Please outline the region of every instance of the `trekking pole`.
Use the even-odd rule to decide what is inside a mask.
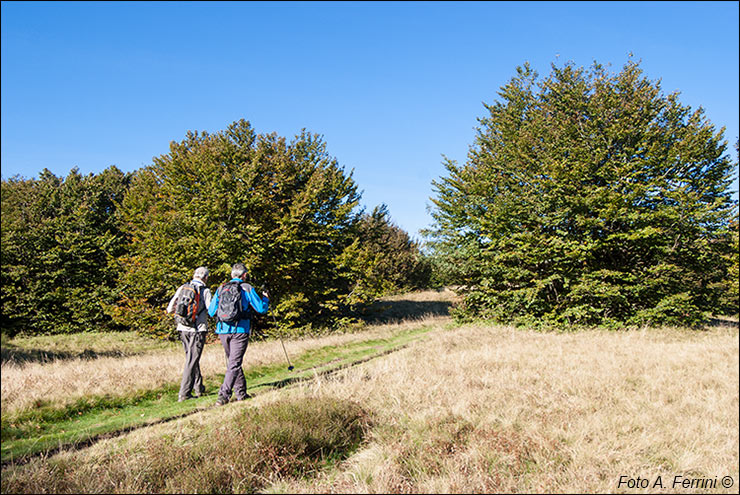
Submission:
[[[278,336],[280,340],[286,359],[288,363],[288,370],[291,371],[295,368],[290,361],[282,337],[282,333],[279,329],[276,318],[274,314],[272,314],[273,323],[278,331]],[[263,292],[267,290],[267,284],[263,284],[261,291]]]
[[[282,332],[278,329],[278,334],[284,353],[289,365],[288,370],[291,371],[295,368],[294,367],[291,363],[284,345],[282,337]],[[277,322],[275,317],[273,314],[273,321],[277,329]]]

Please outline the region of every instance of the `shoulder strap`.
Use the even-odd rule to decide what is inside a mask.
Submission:
[[[203,300],[203,295],[204,291],[206,288],[205,284],[196,284],[200,287],[197,290],[199,297],[199,304],[203,303],[202,304],[202,306],[198,311],[196,317],[200,315],[203,311],[207,309],[206,306],[204,298]]]
[[[245,319],[251,319],[251,305],[249,301],[249,293],[252,289],[252,286],[246,282],[241,282],[240,285],[240,289],[245,292],[247,303],[245,308],[242,308],[242,313]]]

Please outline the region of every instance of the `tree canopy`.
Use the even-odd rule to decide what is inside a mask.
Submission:
[[[126,251],[126,240],[116,221],[115,212],[126,190],[131,176],[114,167],[110,167],[99,174],[81,175],[75,167],[66,178],[57,177],[45,168],[37,181],[15,177],[2,182],[2,327],[3,333],[65,333],[89,329],[110,330],[118,328],[105,308],[116,300],[116,273],[109,263]]]
[[[130,255],[120,258],[123,292],[118,317],[129,326],[166,329],[171,323],[161,312],[162,304],[198,265],[209,266],[215,283],[229,280],[231,264],[241,261],[249,268],[251,282],[267,284],[277,299],[272,311],[288,323],[299,325],[301,317],[309,313],[316,321],[336,310],[349,285],[337,263],[337,258],[351,241],[347,234],[359,216],[356,210],[359,198],[354,181],[326,152],[326,146],[318,136],[304,132],[290,142],[273,134],[259,136],[247,121],[242,120],[215,134],[190,132],[182,142],[171,142],[170,152],[154,159],[154,163],[137,173],[121,207],[124,230],[131,236]]]
[[[356,303],[371,301],[378,296],[428,287],[432,275],[429,260],[422,254],[419,242],[411,239],[409,234],[392,222],[386,205],[382,204],[374,208],[371,213],[363,213],[355,227],[356,231],[353,242],[342,255],[343,263],[353,274],[354,285],[349,300]]]
[[[434,183],[434,226],[426,233],[435,252],[436,265],[448,283],[458,286],[465,300],[457,310],[461,317],[485,316],[508,322],[560,325],[694,323],[710,312],[722,311],[723,294],[729,286],[728,269],[733,260],[730,221],[737,207],[729,189],[735,164],[725,152],[724,129],[716,130],[702,112],[681,104],[677,94],[662,95],[659,83],[645,79],[638,63],[631,60],[615,75],[596,63],[588,70],[569,64],[557,67],[543,80],[527,65],[517,68],[516,76],[498,92],[499,99],[488,106],[464,165],[446,160],[447,175]]]

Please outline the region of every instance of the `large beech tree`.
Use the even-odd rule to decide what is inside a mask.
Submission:
[[[736,165],[727,154],[723,133],[707,120],[702,109],[694,110],[680,103],[678,94],[662,95],[660,84],[645,78],[638,64],[631,60],[616,74],[596,63],[586,70],[569,63],[553,69],[543,80],[527,65],[518,68],[516,76],[501,89],[497,100],[488,106],[464,165],[446,160],[447,175],[434,183],[434,225],[427,233],[434,248],[437,269],[465,295],[457,314],[464,316],[482,316],[509,322],[564,325],[623,324],[692,324],[712,312],[722,311],[723,293],[729,289],[728,269],[733,260],[730,220],[737,207],[729,188]]]
[[[273,314],[282,322],[295,328],[311,323],[331,323],[345,303],[352,286],[351,272],[343,267],[341,255],[353,241],[354,227],[359,218],[357,187],[353,180],[326,151],[326,146],[320,137],[303,132],[290,142],[274,134],[258,135],[247,121],[239,120],[223,131],[212,134],[189,132],[183,142],[172,142],[168,153],[154,159],[153,164],[137,172],[120,211],[123,225],[131,240],[129,255],[120,259],[122,292],[117,314],[118,321],[147,333],[164,334],[171,330],[171,321],[162,312],[163,306],[179,284],[184,283],[196,266],[205,265],[212,271],[210,282],[215,285],[229,279],[231,264],[241,260],[249,268],[251,283],[268,285],[271,294]]]

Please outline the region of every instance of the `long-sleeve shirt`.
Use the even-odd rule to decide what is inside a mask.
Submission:
[[[177,331],[192,332],[206,332],[208,315],[205,309],[209,307],[211,303],[212,297],[210,290],[206,287],[204,282],[195,278],[190,283],[196,287],[196,289],[200,291],[202,303],[196,318],[196,324],[194,327],[188,326],[178,322],[177,327]],[[182,286],[180,286],[173,297],[170,301],[167,308],[167,313],[174,313],[177,302],[182,290]]]
[[[261,314],[267,313],[269,302],[268,297],[260,296],[254,288],[237,277],[230,282],[239,282],[241,287],[242,308],[246,309],[250,306],[257,312]],[[251,330],[249,318],[240,320],[234,324],[228,322],[218,321],[215,333],[220,334],[245,333],[249,334]],[[220,290],[217,290],[209,305],[208,313],[212,317],[216,316],[218,309]]]

